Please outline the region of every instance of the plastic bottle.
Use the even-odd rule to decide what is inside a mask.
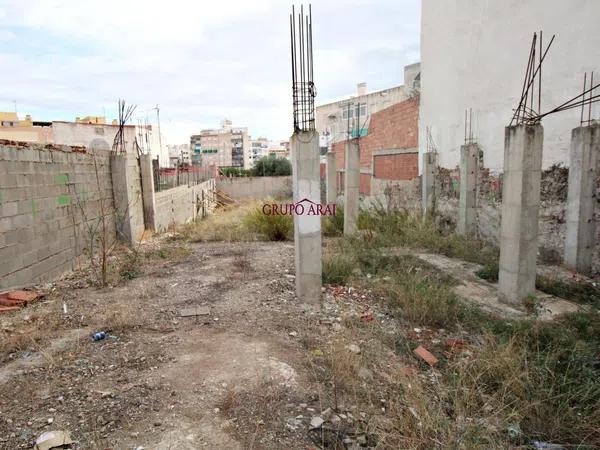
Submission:
[[[102,340],[106,338],[107,334],[106,332],[102,331],[103,332],[98,332],[93,334],[92,337],[93,341],[98,341]]]

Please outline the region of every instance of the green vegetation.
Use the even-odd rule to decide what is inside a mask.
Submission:
[[[278,157],[275,155],[268,155],[270,156],[265,156],[256,161],[252,170],[252,176],[287,176],[292,174],[292,169],[290,161],[284,158]]]
[[[255,207],[249,211],[242,221],[247,230],[260,236],[269,241],[280,241],[293,239],[293,217],[290,215],[284,215],[264,214],[260,207]]]
[[[288,176],[292,174],[291,162],[285,158],[279,157],[275,155],[269,155],[263,157],[256,161],[252,169],[245,169],[233,167],[225,167],[220,169],[221,174],[226,177],[247,177],[270,176]]]
[[[452,291],[452,285],[456,282],[409,254],[409,248],[421,248],[485,265],[479,275],[488,279],[497,278],[498,249],[481,242],[439,232],[432,222],[407,213],[390,214],[377,210],[359,221],[360,232],[356,238],[338,238],[327,244],[323,266],[323,282],[335,284],[350,283],[354,286],[373,292],[389,315],[407,323],[407,328],[427,326],[457,333],[466,330],[470,353],[454,358],[443,358],[439,365],[440,375],[435,384],[429,386],[415,377],[410,378],[411,389],[406,389],[406,381],[391,386],[389,377],[380,381],[377,389],[352,381],[361,365],[371,367],[377,363],[377,356],[389,351],[408,357],[416,344],[400,330],[393,336],[377,330],[373,324],[357,323],[348,339],[368,343],[361,364],[348,362],[331,349],[331,361],[326,361],[329,378],[336,380],[338,389],[348,389],[348,395],[361,390],[364,403],[358,408],[368,408],[369,399],[386,389],[388,418],[385,426],[377,422],[372,425],[380,446],[387,448],[432,448],[432,442],[461,444],[460,448],[509,448],[529,445],[534,440],[559,443],[568,448],[595,448],[600,445],[600,317],[596,312],[572,314],[551,322],[537,322],[533,319],[507,320],[492,316],[458,298]],[[597,306],[600,295],[593,286],[538,277],[538,288],[558,296]],[[506,431],[516,426],[518,431],[511,434]],[[412,412],[408,413],[404,405],[410,405]]]
[[[264,203],[273,203],[273,199],[265,199],[264,202],[251,201],[231,207],[222,208],[206,218],[179,227],[178,232],[172,239],[177,240],[184,240],[192,242],[230,241],[253,241],[257,240],[272,241],[289,240],[293,238],[293,216],[273,215],[263,214],[262,207]]]

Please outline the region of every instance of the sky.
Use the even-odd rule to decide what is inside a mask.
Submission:
[[[262,136],[275,140],[288,138],[292,130],[291,85],[289,16],[292,2],[282,0],[157,1],[105,0],[100,2],[61,0],[0,1],[0,111],[18,111],[19,115],[31,114],[34,120],[74,120],[75,116],[106,115],[110,120],[116,116],[118,98],[137,106],[136,119],[156,123],[155,105],[159,105],[161,130],[169,144],[188,143],[190,135],[206,128],[217,128],[223,118],[230,118],[235,126],[247,126],[252,137]],[[355,94],[357,82],[367,82],[370,91],[403,84],[403,66],[419,61],[420,0],[312,0],[314,75],[317,92],[316,104]]]

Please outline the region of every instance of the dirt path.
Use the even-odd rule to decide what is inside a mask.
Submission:
[[[306,426],[288,426],[287,417],[302,415],[315,400],[313,383],[306,361],[306,351],[296,333],[312,313],[296,303],[293,291],[293,246],[288,243],[213,243],[193,246],[191,255],[175,263],[157,263],[148,274],[112,289],[100,290],[89,288],[57,293],[2,326],[18,330],[19,322],[60,310],[64,300],[70,310],[59,333],[45,336],[45,344],[33,351],[14,352],[0,366],[0,449],[30,448],[35,437],[45,431],[54,429],[70,431],[81,449],[166,449],[307,448],[310,444]],[[110,313],[115,308],[118,338],[92,343],[88,333],[96,315]],[[200,305],[210,306],[210,316],[180,317],[180,309]]]

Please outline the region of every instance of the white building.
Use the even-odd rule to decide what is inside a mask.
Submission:
[[[484,153],[484,166],[496,172],[503,170],[504,127],[508,125],[519,102],[533,33],[542,30],[545,47],[553,34],[557,36],[543,64],[542,79],[542,111],[547,111],[582,92],[584,72],[594,70],[596,79],[600,82],[600,0],[498,0],[494,1],[466,0],[437,1],[422,0],[421,60],[421,88],[419,134],[420,153],[426,149],[426,127],[430,128],[439,153],[440,166],[454,168],[459,162],[460,147],[464,142],[464,122],[465,110],[471,108],[473,116],[473,132]],[[568,163],[571,129],[579,126],[580,111],[576,109],[545,117],[542,121],[544,129],[543,168],[559,162]],[[594,109],[596,119],[600,108]]]
[[[316,128],[320,136],[320,146],[322,150],[328,148],[332,143],[347,139],[349,129],[355,133],[360,129],[362,135],[367,132],[372,114],[395,104],[401,102],[414,95],[418,94],[421,68],[419,62],[404,67],[404,84],[383,90],[368,92],[367,83],[358,83],[356,95],[351,95],[342,99],[316,106],[315,119]]]

